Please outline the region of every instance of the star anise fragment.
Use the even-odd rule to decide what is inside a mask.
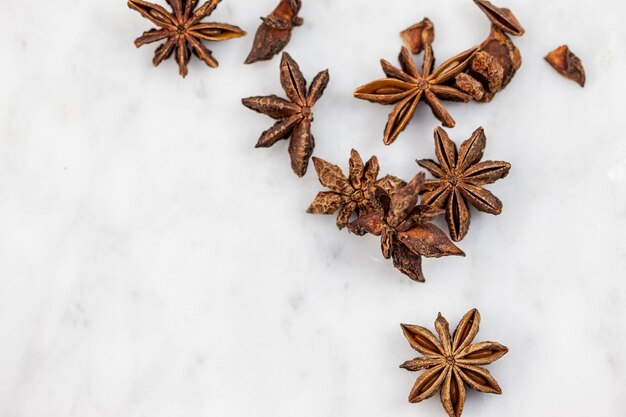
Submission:
[[[387,145],[393,143],[398,136],[406,127],[410,121],[420,101],[424,100],[431,108],[435,116],[447,127],[453,127],[456,123],[440,101],[445,100],[466,102],[471,100],[471,96],[454,87],[445,84],[465,70],[478,48],[470,49],[448,60],[433,71],[434,59],[432,46],[426,42],[424,46],[424,58],[422,72],[418,70],[407,48],[402,47],[399,57],[401,69],[394,66],[385,60],[381,60],[382,69],[388,78],[376,80],[358,88],[354,94],[356,98],[362,99],[381,104],[396,104],[390,115],[385,129],[383,141]]]
[[[418,173],[410,183],[391,194],[379,187],[375,189],[373,198],[378,210],[361,216],[356,220],[348,224],[348,230],[352,233],[362,236],[368,233],[381,237],[381,247],[383,255],[386,259],[392,258],[396,268],[413,280],[423,282],[425,281],[422,269],[422,256],[433,258],[452,255],[465,256],[463,252],[453,244],[441,229],[430,222],[443,213],[443,210],[428,206],[418,205],[419,196],[424,182],[424,173]]]
[[[466,398],[466,386],[483,393],[501,394],[502,390],[491,374],[481,366],[495,362],[508,352],[508,348],[496,342],[488,342],[472,343],[479,330],[480,318],[479,310],[473,309],[463,317],[452,336],[450,335],[449,324],[440,313],[434,323],[439,339],[429,330],[421,326],[401,324],[405,336],[412,348],[424,356],[403,363],[401,368],[411,371],[425,370],[417,379],[409,395],[409,402],[417,403],[432,397],[439,391],[442,404],[449,417],[461,417]]]
[[[459,150],[443,129],[438,126],[435,130],[435,147],[438,163],[430,159],[425,159],[417,161],[420,166],[428,170],[436,179],[425,181],[424,187],[429,190],[423,196],[422,204],[445,209],[446,219],[452,240],[456,242],[461,241],[467,234],[470,223],[470,213],[467,203],[471,204],[478,210],[496,215],[500,214],[502,210],[502,202],[490,192],[482,187],[507,176],[512,166],[507,162],[499,161],[481,161],[486,145],[486,138],[483,128],[478,128],[469,139],[463,142]]]
[[[298,65],[287,52],[283,52],[280,67],[280,79],[289,101],[275,95],[250,97],[242,99],[242,103],[249,108],[278,120],[272,127],[263,133],[255,147],[270,147],[280,140],[290,138],[289,151],[293,171],[300,177],[305,176],[315,143],[311,130],[313,118],[312,108],[322,95],[329,81],[328,69],[321,72],[313,79],[308,92],[306,88],[306,81]]]
[[[249,64],[262,60],[268,60],[283,50],[290,40],[293,27],[303,25],[303,19],[298,16],[301,6],[301,0],[281,0],[279,4],[273,12],[266,17],[261,18],[262,22],[256,33],[252,49],[244,63]]]
[[[179,73],[184,78],[188,72],[188,64],[191,51],[210,67],[218,67],[218,62],[213,56],[211,51],[204,45],[203,41],[221,41],[243,36],[247,33],[236,26],[220,23],[201,22],[213,12],[221,0],[210,0],[196,9],[199,0],[166,0],[172,9],[171,13],[165,10],[162,6],[141,0],[128,0],[128,6],[157,25],[160,29],[152,29],[146,32],[134,42],[137,47],[158,41],[165,40],[163,44],[157,48],[153,61],[154,66],[158,66],[162,61],[168,59],[175,53],[175,58],[179,68]]]
[[[567,45],[563,45],[548,54],[545,59],[553,68],[563,76],[578,83],[582,87],[584,87],[586,79],[585,72],[581,60],[576,55],[572,53]]]
[[[393,194],[397,189],[406,185],[404,181],[394,176],[388,175],[380,179],[378,177],[380,170],[377,157],[373,156],[364,164],[360,154],[353,148],[349,161],[349,174],[347,178],[339,167],[319,158],[313,157],[313,162],[321,184],[331,190],[319,193],[306,212],[313,214],[333,214],[339,211],[336,223],[339,229],[343,229],[354,213],[358,216],[373,212],[376,208],[372,201],[372,193],[375,188],[379,187],[389,194]]]
[[[423,20],[413,25],[401,32],[401,36],[405,43],[408,47],[412,54],[418,54],[422,52],[426,44],[431,44],[434,42],[435,32],[433,23],[428,18],[424,18]]]
[[[522,36],[525,32],[524,28],[522,27],[520,23],[510,10],[506,8],[500,8],[494,5],[490,2],[486,0],[473,0],[476,4],[485,14],[492,23],[494,25],[505,32],[515,36]]]

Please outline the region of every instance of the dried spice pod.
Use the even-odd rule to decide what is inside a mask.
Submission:
[[[425,46],[433,43],[435,38],[434,25],[428,18],[424,18],[423,20],[413,25],[401,32],[401,36],[405,43],[408,47],[412,54],[418,54],[422,52]]]
[[[203,41],[221,41],[243,36],[247,33],[236,26],[222,23],[202,22],[204,18],[208,17],[216,8],[221,0],[210,0],[196,9],[199,0],[166,0],[172,9],[171,13],[159,5],[140,0],[128,0],[128,6],[157,25],[160,29],[152,29],[146,32],[134,42],[139,47],[151,43],[166,40],[163,44],[157,48],[152,65],[157,66],[164,60],[169,59],[175,52],[175,58],[178,65],[180,76],[185,77],[188,73],[188,63],[192,52],[207,65],[214,68],[218,66],[218,61],[212,56],[212,52],[204,45]]]
[[[293,171],[300,177],[305,175],[315,144],[314,138],[310,131],[313,120],[313,107],[322,95],[329,81],[329,75],[328,70],[321,71],[313,80],[307,92],[306,81],[297,63],[285,52],[282,56],[280,67],[280,79],[289,101],[275,95],[250,97],[242,99],[242,103],[249,108],[278,120],[275,125],[263,133],[257,143],[256,147],[270,147],[280,140],[290,138],[289,151]]]
[[[418,164],[430,172],[436,179],[425,181],[424,188],[428,190],[423,196],[422,204],[445,210],[446,218],[452,240],[456,242],[461,241],[466,235],[469,229],[471,215],[469,210],[468,203],[480,211],[496,215],[500,214],[503,206],[501,201],[494,195],[483,187],[507,176],[511,168],[509,162],[499,161],[481,161],[486,147],[486,137],[482,127],[477,129],[468,140],[462,143],[459,150],[443,129],[438,127],[435,131],[435,147],[438,163],[430,159],[417,160]]]
[[[478,48],[469,49],[444,62],[437,69],[433,70],[435,60],[432,45],[425,44],[422,71],[419,71],[407,48],[402,47],[399,57],[401,68],[397,68],[385,60],[381,60],[381,66],[387,78],[376,80],[360,87],[355,91],[354,96],[359,99],[381,104],[396,104],[389,117],[385,130],[383,140],[386,145],[393,143],[410,121],[420,101],[424,101],[430,106],[433,113],[446,127],[453,127],[455,122],[440,100],[467,102],[472,99],[470,95],[450,85],[446,85],[465,69],[471,61]]]
[[[254,40],[252,48],[245,62],[247,65],[261,60],[268,60],[283,50],[290,40],[293,27],[299,26],[303,24],[303,19],[298,16],[301,6],[301,0],[281,0],[279,4],[273,12],[267,16],[261,18],[262,22],[257,31]]]
[[[381,236],[381,247],[383,255],[386,259],[392,259],[396,268],[413,280],[421,282],[425,281],[422,269],[422,257],[437,258],[450,255],[465,256],[463,252],[451,242],[444,232],[431,222],[435,218],[444,213],[443,210],[418,204],[419,196],[423,189],[424,179],[424,173],[420,173],[408,184],[391,194],[378,186],[374,192],[373,201],[377,208],[374,212],[361,216],[356,220],[348,224],[348,230],[352,233],[362,236],[368,233],[377,236]]]
[[[574,53],[572,53],[567,45],[563,45],[548,54],[545,59],[553,68],[563,76],[578,83],[582,87],[584,87],[586,81],[586,77],[582,62]]]
[[[486,0],[473,0],[476,4],[485,14],[492,23],[495,26],[507,33],[516,36],[521,36],[526,32],[517,19],[509,9],[505,8],[500,8],[494,5],[490,2]]]
[[[485,393],[502,394],[500,386],[490,372],[482,367],[496,361],[508,353],[508,347],[496,342],[473,342],[479,330],[481,316],[477,309],[472,309],[463,317],[452,335],[450,333],[449,324],[440,312],[435,322],[435,327],[438,337],[426,328],[417,325],[401,324],[404,335],[412,348],[424,356],[406,362],[399,367],[413,372],[424,371],[417,379],[409,395],[409,402],[417,403],[432,397],[439,391],[443,408],[450,417],[461,417],[466,399],[466,387]]]
[[[360,216],[374,211],[376,208],[372,200],[372,194],[376,187],[380,187],[391,195],[399,188],[407,185],[404,181],[394,176],[388,175],[378,180],[380,168],[377,157],[373,156],[364,164],[360,154],[353,148],[349,162],[349,176],[345,176],[339,167],[319,158],[313,157],[314,165],[321,184],[330,190],[318,193],[315,199],[306,212],[313,214],[333,214],[339,211],[336,223],[339,229],[343,229],[353,214]]]

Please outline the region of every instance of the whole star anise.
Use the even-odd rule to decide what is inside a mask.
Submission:
[[[188,65],[191,51],[210,67],[218,67],[218,61],[212,56],[212,52],[204,46],[203,41],[221,41],[243,36],[247,33],[236,26],[220,23],[200,22],[213,12],[221,0],[209,0],[196,10],[199,0],[166,0],[172,9],[171,13],[165,10],[162,6],[141,0],[128,0],[128,6],[157,25],[160,29],[152,29],[146,32],[134,42],[137,47],[158,41],[165,40],[163,44],[157,48],[153,61],[154,66],[158,66],[162,61],[171,57],[174,52],[180,75],[184,78],[188,72]]]
[[[500,200],[482,186],[496,181],[507,176],[512,166],[507,162],[499,161],[481,161],[486,145],[486,138],[483,128],[478,128],[467,141],[463,142],[458,152],[456,145],[442,128],[438,127],[435,130],[435,147],[438,163],[430,159],[417,160],[418,164],[429,171],[436,179],[426,180],[424,185],[429,191],[424,194],[422,204],[445,209],[446,219],[452,240],[458,242],[466,236],[470,223],[470,213],[467,202],[481,211],[497,215],[502,212],[502,204]]]
[[[420,101],[424,100],[431,108],[435,116],[447,127],[453,127],[456,123],[440,101],[443,100],[468,102],[472,97],[456,88],[445,84],[463,71],[474,55],[477,48],[470,49],[448,60],[433,71],[434,63],[433,48],[428,42],[422,45],[424,52],[423,70],[419,72],[407,48],[402,47],[399,57],[401,69],[395,67],[386,60],[381,60],[382,69],[388,78],[376,80],[358,88],[354,94],[356,98],[362,99],[381,104],[396,104],[390,115],[385,129],[383,141],[387,145],[393,143],[398,136],[406,127],[410,121]]]
[[[360,154],[353,148],[349,162],[349,174],[347,179],[339,167],[319,158],[313,157],[313,162],[321,184],[332,191],[320,192],[306,212],[313,214],[333,214],[340,210],[336,223],[339,229],[343,229],[354,212],[358,217],[377,209],[372,202],[372,191],[378,186],[392,195],[398,188],[407,184],[397,177],[388,175],[380,179],[378,177],[380,170],[377,157],[373,156],[364,164]]]
[[[410,371],[426,370],[416,380],[408,399],[412,403],[417,403],[432,397],[439,391],[442,404],[449,417],[460,417],[466,400],[466,385],[475,390],[483,393],[502,394],[501,388],[491,374],[480,366],[495,362],[508,352],[508,348],[496,342],[488,342],[472,343],[479,330],[480,314],[475,308],[464,315],[451,338],[448,322],[440,313],[434,324],[439,337],[439,341],[432,332],[421,326],[402,324],[402,330],[411,347],[425,356],[405,362],[401,367]]]
[[[311,129],[313,118],[312,108],[322,95],[329,81],[329,75],[328,70],[320,72],[313,80],[308,91],[306,89],[306,82],[298,65],[286,51],[282,56],[280,67],[280,78],[282,86],[288,96],[289,101],[275,95],[250,97],[242,99],[242,103],[249,108],[278,120],[273,127],[263,133],[255,147],[270,147],[280,140],[291,137],[289,147],[292,170],[300,177],[305,175],[315,144]]]
[[[377,211],[362,216],[353,222],[348,223],[348,231],[361,236],[368,233],[381,237],[381,247],[383,255],[386,259],[392,258],[396,268],[413,280],[421,282],[425,281],[422,271],[422,256],[438,258],[451,255],[466,256],[463,252],[453,244],[441,229],[430,222],[443,213],[443,210],[427,206],[417,205],[424,180],[424,173],[420,173],[408,184],[391,195],[380,187],[376,188],[374,194],[374,201],[377,206]]]

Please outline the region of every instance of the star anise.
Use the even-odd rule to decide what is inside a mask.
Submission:
[[[134,42],[137,47],[158,41],[165,40],[163,44],[157,48],[153,61],[154,66],[158,66],[162,61],[171,57],[174,52],[181,76],[185,77],[188,72],[188,65],[191,51],[210,67],[218,67],[218,61],[212,56],[212,52],[205,47],[202,41],[221,41],[243,36],[247,33],[236,26],[220,23],[200,22],[213,12],[221,0],[209,0],[196,10],[199,0],[166,0],[172,9],[171,13],[166,10],[162,6],[141,0],[128,0],[128,6],[137,11],[160,28],[147,31]]]
[[[298,65],[286,51],[282,56],[280,67],[280,81],[289,99],[288,101],[275,95],[251,97],[242,99],[242,103],[249,108],[278,120],[273,127],[263,133],[255,147],[270,147],[280,140],[290,138],[289,151],[293,171],[300,177],[305,176],[314,147],[314,138],[311,133],[311,126],[313,119],[313,107],[323,93],[329,81],[329,75],[328,70],[320,72],[313,80],[308,91],[306,89],[306,82]]]
[[[407,185],[399,189],[392,195],[380,187],[375,188],[373,200],[377,206],[377,211],[362,216],[348,224],[348,231],[361,236],[368,233],[381,237],[381,245],[383,256],[387,259],[392,258],[396,268],[413,280],[421,282],[425,281],[422,271],[422,256],[438,258],[444,256],[454,255],[465,256],[463,252],[453,244],[441,229],[430,222],[443,213],[443,210],[427,206],[417,205],[424,181],[424,173],[420,173]]]
[[[354,94],[356,98],[362,99],[381,104],[397,104],[389,116],[384,135],[384,144],[390,145],[406,127],[410,121],[420,101],[424,100],[431,108],[435,116],[447,127],[453,127],[456,123],[440,101],[443,100],[467,102],[473,97],[453,87],[444,84],[455,77],[464,70],[478,48],[470,49],[448,60],[433,71],[434,63],[433,49],[429,43],[425,43],[423,47],[424,51],[423,67],[421,73],[417,68],[407,48],[402,47],[399,57],[401,69],[395,67],[386,60],[381,60],[382,69],[388,78],[376,80],[358,88]]]
[[[293,27],[299,26],[303,24],[303,19],[298,16],[301,6],[301,0],[281,0],[279,4],[273,12],[266,17],[261,18],[262,22],[256,33],[252,49],[245,62],[247,65],[262,60],[268,60],[278,53],[283,50],[290,40]]]
[[[544,59],[558,72],[563,76],[576,82],[582,87],[584,87],[586,78],[582,62],[574,53],[572,53],[567,45],[562,45],[548,54]]]
[[[420,326],[401,324],[404,334],[412,348],[425,356],[405,362],[401,367],[410,371],[426,370],[416,380],[408,399],[412,403],[417,403],[432,397],[439,391],[442,404],[449,417],[460,417],[466,400],[466,385],[475,390],[483,393],[502,394],[501,388],[491,374],[481,366],[495,362],[508,352],[508,348],[496,342],[488,342],[472,343],[479,330],[480,314],[475,308],[464,315],[451,338],[448,321],[439,313],[434,326],[439,336],[439,340],[426,328]]]
[[[333,214],[339,211],[336,223],[339,229],[343,229],[354,212],[358,216],[373,212],[376,208],[372,202],[372,192],[376,187],[380,187],[388,193],[393,194],[397,189],[406,185],[404,181],[396,177],[388,175],[380,179],[378,177],[380,170],[377,157],[373,156],[364,164],[360,154],[353,148],[349,162],[349,174],[347,179],[339,167],[319,158],[313,157],[313,162],[321,184],[332,191],[320,192],[306,212],[313,214]]]
[[[430,159],[425,159],[417,161],[420,166],[428,170],[436,179],[426,181],[424,186],[430,190],[424,194],[422,203],[438,208],[445,208],[446,218],[452,240],[458,242],[466,236],[470,223],[470,213],[467,202],[479,210],[496,215],[500,214],[502,210],[502,202],[490,192],[482,187],[507,176],[512,166],[507,162],[499,161],[481,161],[486,145],[486,138],[483,128],[478,128],[467,141],[463,142],[458,152],[456,145],[442,128],[438,127],[435,130],[435,147],[438,163]]]

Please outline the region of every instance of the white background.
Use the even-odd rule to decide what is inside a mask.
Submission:
[[[528,33],[516,41],[525,62],[509,87],[488,104],[449,105],[458,126],[449,133],[458,143],[484,125],[488,139],[486,159],[508,160],[514,166],[509,177],[489,187],[506,205],[501,217],[474,213],[469,235],[460,245],[468,257],[424,261],[427,284],[412,283],[381,257],[378,240],[337,231],[333,216],[310,216],[304,212],[320,187],[313,169],[301,180],[291,173],[285,142],[259,151],[252,146],[273,120],[242,107],[241,97],[280,92],[277,60],[243,66],[261,16],[275,7],[275,1],[224,0],[210,20],[235,24],[250,32],[247,37],[210,45],[221,65],[213,71],[194,59],[187,80],[180,79],[173,59],[152,69],[153,45],[136,50],[132,41],[152,25],[119,1],[1,1],[0,130],[0,416],[155,417],[261,417],[446,416],[437,398],[414,406],[406,401],[416,375],[397,367],[417,355],[401,336],[400,321],[431,326],[439,310],[455,325],[466,311],[477,306],[484,317],[479,340],[496,340],[510,347],[510,354],[488,368],[503,387],[503,396],[469,394],[464,417],[621,416],[626,392],[626,242],[626,140],[624,136],[625,2],[616,0],[590,2],[519,0],[508,2]],[[394,61],[401,44],[398,32],[427,15],[436,25],[435,51],[439,62],[485,39],[490,23],[470,0],[303,0],[304,26],[296,29],[288,48],[309,80],[320,70],[330,68],[331,83],[315,110],[316,155],[345,167],[352,146],[366,157],[378,154],[383,172],[410,178],[419,170],[414,159],[434,157],[432,133],[437,121],[422,104],[409,127],[390,148],[382,145],[382,133],[390,108],[352,98],[355,87],[380,77],[379,58]],[[560,76],[543,61],[545,53],[566,42],[583,60],[589,80],[585,90]]]

